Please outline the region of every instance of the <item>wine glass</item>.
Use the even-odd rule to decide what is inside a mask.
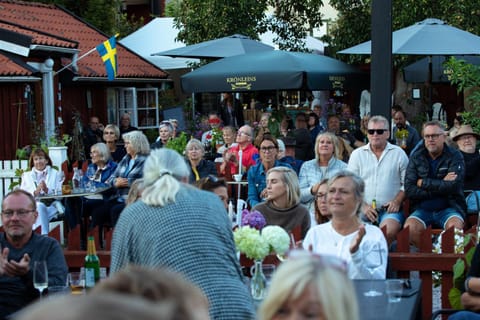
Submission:
[[[377,269],[383,265],[382,249],[378,243],[374,243],[364,254],[367,258],[365,262],[365,266],[369,272],[372,278],[374,273]],[[371,297],[381,296],[382,293],[371,288],[368,291],[364,292],[364,296]]]
[[[42,260],[43,261],[35,261],[34,263],[33,278],[33,282],[34,286],[40,293],[40,300],[42,297],[43,292],[48,286],[48,270],[46,261]]]
[[[57,189],[55,191],[56,194],[62,194],[62,187],[63,183],[65,180],[65,175],[63,171],[61,170],[59,170],[57,174],[58,174],[58,180]]]

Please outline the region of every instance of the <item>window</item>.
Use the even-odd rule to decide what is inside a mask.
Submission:
[[[107,92],[108,116],[109,123],[115,123],[119,126],[120,116],[124,113],[129,113],[131,118],[131,125],[140,129],[157,128],[160,122],[159,107],[158,88],[140,88],[131,87],[127,88],[109,88]]]

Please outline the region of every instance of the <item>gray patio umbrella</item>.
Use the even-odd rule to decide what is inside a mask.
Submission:
[[[392,54],[417,55],[428,55],[427,83],[432,83],[432,61],[431,57],[437,55],[476,55],[480,54],[480,37],[476,35],[449,25],[440,19],[429,18],[410,26],[396,31],[392,33]],[[340,54],[371,54],[371,40],[358,45],[339,51]],[[429,86],[429,104],[431,107],[432,86]]]
[[[480,37],[476,35],[449,25],[440,19],[428,18],[411,26],[400,29],[392,33],[392,54],[417,55],[475,55],[480,54]],[[371,40],[352,47],[339,51],[340,54],[371,54]]]
[[[271,46],[252,39],[246,36],[240,34],[236,34],[230,36],[203,42],[192,45],[156,53],[151,54],[154,55],[158,55],[174,57],[205,58],[216,59],[253,52],[270,51],[275,49]]]
[[[410,83],[423,83],[428,81],[428,66],[430,58],[426,57],[419,60],[403,68],[403,74],[405,82]],[[449,82],[447,76],[444,71],[443,63],[449,58],[446,56],[432,56],[432,72],[431,83],[445,83]],[[464,60],[468,63],[476,65],[480,65],[480,56],[453,56],[459,60]]]
[[[368,81],[367,75],[358,69],[338,60],[323,55],[275,50],[228,57],[211,63],[197,69],[181,77],[182,89],[186,92],[221,92],[300,89],[321,90],[339,89],[350,85],[352,81]]]

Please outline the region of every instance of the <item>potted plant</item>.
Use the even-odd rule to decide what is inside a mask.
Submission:
[[[48,138],[48,154],[51,159],[54,166],[61,168],[64,161],[68,159],[67,154],[68,147],[66,145],[72,140],[71,136],[67,134],[64,134],[60,136],[55,135]]]

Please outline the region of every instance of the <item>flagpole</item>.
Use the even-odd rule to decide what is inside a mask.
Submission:
[[[63,67],[54,73],[54,76],[66,69],[75,63],[79,61],[96,50],[96,47],[94,47],[86,53],[81,56],[75,60],[68,64]]]
[[[66,69],[75,63],[79,61],[93,52],[96,51],[96,47],[93,48],[78,58],[60,69],[54,73],[54,76]],[[119,36],[119,33],[118,33],[113,36],[116,38]]]

